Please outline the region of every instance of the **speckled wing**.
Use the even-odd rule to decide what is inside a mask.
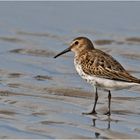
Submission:
[[[86,53],[80,56],[80,63],[82,67],[82,69],[86,74],[91,75],[97,76],[103,78],[115,80],[121,81],[130,82],[140,83],[140,80],[132,76],[122,67],[120,63],[116,61],[113,57],[97,49],[96,50],[94,49],[95,50]]]

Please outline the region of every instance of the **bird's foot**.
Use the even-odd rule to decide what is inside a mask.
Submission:
[[[84,112],[81,114],[86,115],[94,115],[98,113],[96,111],[92,111],[90,112]]]
[[[110,116],[111,114],[109,110],[108,112],[104,113],[104,115]]]

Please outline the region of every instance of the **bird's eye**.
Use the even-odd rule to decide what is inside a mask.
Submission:
[[[77,45],[80,43],[77,41],[76,40],[74,44]]]

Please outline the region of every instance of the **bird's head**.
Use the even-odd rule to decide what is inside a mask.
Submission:
[[[74,52],[76,55],[85,50],[90,50],[94,49],[93,43],[87,38],[85,37],[77,37],[79,38],[75,38],[71,43],[69,47],[55,56],[53,57],[56,58],[61,55],[70,51]]]

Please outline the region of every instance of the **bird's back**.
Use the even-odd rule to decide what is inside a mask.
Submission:
[[[89,51],[89,50],[82,51],[80,54],[75,57],[75,61],[80,65],[84,73],[88,75],[95,76],[102,78],[121,81],[127,82],[140,83],[140,79],[138,79],[130,75],[123,67],[123,66],[110,55],[100,50],[96,49],[92,49],[92,50]]]

